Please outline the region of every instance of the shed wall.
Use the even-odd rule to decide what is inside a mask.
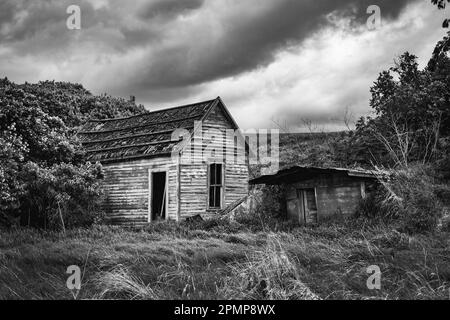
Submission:
[[[354,178],[337,174],[332,175],[322,175],[316,178],[296,183],[291,184],[287,186],[287,198],[293,198],[297,189],[315,188],[316,192],[317,211],[318,217],[318,222],[338,214],[338,215],[347,216],[354,213],[360,201],[364,195],[364,188],[361,184],[365,184],[364,179]]]

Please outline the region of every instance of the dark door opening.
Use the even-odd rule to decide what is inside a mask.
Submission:
[[[167,196],[166,179],[166,172],[153,172],[152,175],[152,179],[151,208],[151,217],[152,221],[159,220],[164,220],[166,217],[166,200]]]
[[[317,202],[315,193],[315,189],[311,188],[312,189],[305,189],[301,190],[303,203],[304,219],[304,220],[306,224],[317,223]]]
[[[288,195],[287,200],[287,213],[289,218],[298,221],[300,225],[304,225],[317,223],[318,219],[317,218],[317,201],[314,187],[309,189],[298,189],[292,194]]]

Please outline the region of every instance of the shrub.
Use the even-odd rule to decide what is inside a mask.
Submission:
[[[11,127],[7,130],[0,132],[0,146],[1,144],[0,153],[0,212],[3,211],[14,208],[17,204],[18,197],[21,191],[21,185],[17,178],[18,173],[20,169],[20,163],[23,159],[27,148],[20,137],[16,135],[14,127]]]
[[[146,112],[143,106],[137,106],[133,99],[127,100],[106,95],[94,96],[80,85],[62,82],[46,81],[35,84],[16,84],[6,79],[0,79],[0,170],[0,225],[9,226],[16,223],[18,216],[25,225],[49,227],[60,225],[63,219],[67,226],[90,224],[97,216],[100,187],[97,181],[100,167],[83,165],[83,148],[75,135],[79,128],[87,119],[94,118],[101,119],[133,115]]]
[[[100,164],[87,164],[79,166],[75,166],[70,164],[57,164],[48,169],[41,167],[34,163],[30,162],[25,165],[21,174],[24,185],[24,194],[21,200],[21,219],[23,224],[34,226],[54,229],[64,227],[86,226],[98,221],[101,217],[99,205],[101,200],[102,189],[98,179],[102,178],[103,172]]]
[[[355,213],[355,217],[358,218],[367,219],[372,221],[375,220],[379,220],[387,222],[394,220],[399,216],[398,207],[386,202],[387,190],[381,186],[381,188],[377,188],[371,192],[363,199],[359,203]]]
[[[238,215],[236,217],[236,221],[254,230],[264,229],[269,226],[276,224],[285,217],[286,208],[285,207],[285,197],[284,186],[276,186],[266,185],[255,187],[251,192],[251,197],[254,205],[250,207],[247,213]]]
[[[393,171],[389,178],[381,178],[381,187],[361,202],[357,211],[357,216],[372,219],[377,219],[393,221],[398,221],[404,230],[411,233],[418,232],[425,232],[434,231],[443,212],[443,206],[437,194],[440,189],[440,185],[435,179],[429,169],[423,166],[416,166],[401,170]]]

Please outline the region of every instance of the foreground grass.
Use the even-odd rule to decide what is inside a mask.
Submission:
[[[284,232],[250,230],[236,223],[211,223],[192,226],[169,223],[164,223],[141,230],[126,230],[119,228],[100,226],[85,230],[70,230],[65,236],[59,233],[22,230],[0,232],[0,299],[74,299],[73,293],[66,288],[66,268],[71,265],[79,265],[83,274],[81,289],[77,295],[77,299],[450,299],[450,240],[446,233],[426,236],[410,236],[395,231],[388,227],[356,228],[344,224],[295,229]],[[381,271],[381,290],[369,290],[365,284],[369,275],[366,271],[369,265],[378,265]]]

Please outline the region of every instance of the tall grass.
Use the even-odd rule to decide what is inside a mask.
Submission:
[[[153,290],[150,286],[143,283],[142,279],[132,274],[128,268],[122,265],[119,265],[110,271],[101,272],[95,282],[95,283],[100,293],[95,297],[102,299],[114,298],[129,299],[133,300],[136,299],[142,299],[151,300],[158,299],[158,295]]]
[[[312,228],[295,228],[289,231],[255,232],[240,228],[232,234],[226,230],[235,228],[234,224],[227,226],[225,222],[209,222],[209,230],[197,229],[203,227],[163,224],[142,230],[126,230],[119,228],[99,226],[89,229],[68,230],[66,236],[55,232],[40,232],[33,230],[21,230],[2,232],[0,236],[0,299],[73,299],[72,292],[66,288],[66,267],[74,264],[86,269],[78,299],[449,299],[450,280],[449,247],[449,234],[444,232],[432,234],[416,235],[407,234],[385,225],[370,225],[353,220],[346,222],[322,225]],[[381,270],[381,290],[369,290],[366,285],[367,269],[371,265],[378,265]]]
[[[449,188],[437,179],[432,169],[423,165],[415,165],[399,170],[392,170],[389,176],[380,173],[379,177],[380,187],[361,203],[357,214],[366,218],[380,220],[390,221],[397,224],[402,230],[412,234],[417,233],[432,232],[436,230],[445,211],[444,203],[446,199],[441,196],[449,193],[442,192]]]
[[[223,296],[239,299],[262,299],[285,300],[295,299],[310,300],[319,299],[300,279],[299,272],[296,264],[292,261],[292,257],[284,250],[282,240],[274,233],[268,235],[267,244],[261,249],[250,254],[245,262],[233,263],[228,266],[231,268],[231,275],[226,278],[224,282],[224,286],[221,288]]]

